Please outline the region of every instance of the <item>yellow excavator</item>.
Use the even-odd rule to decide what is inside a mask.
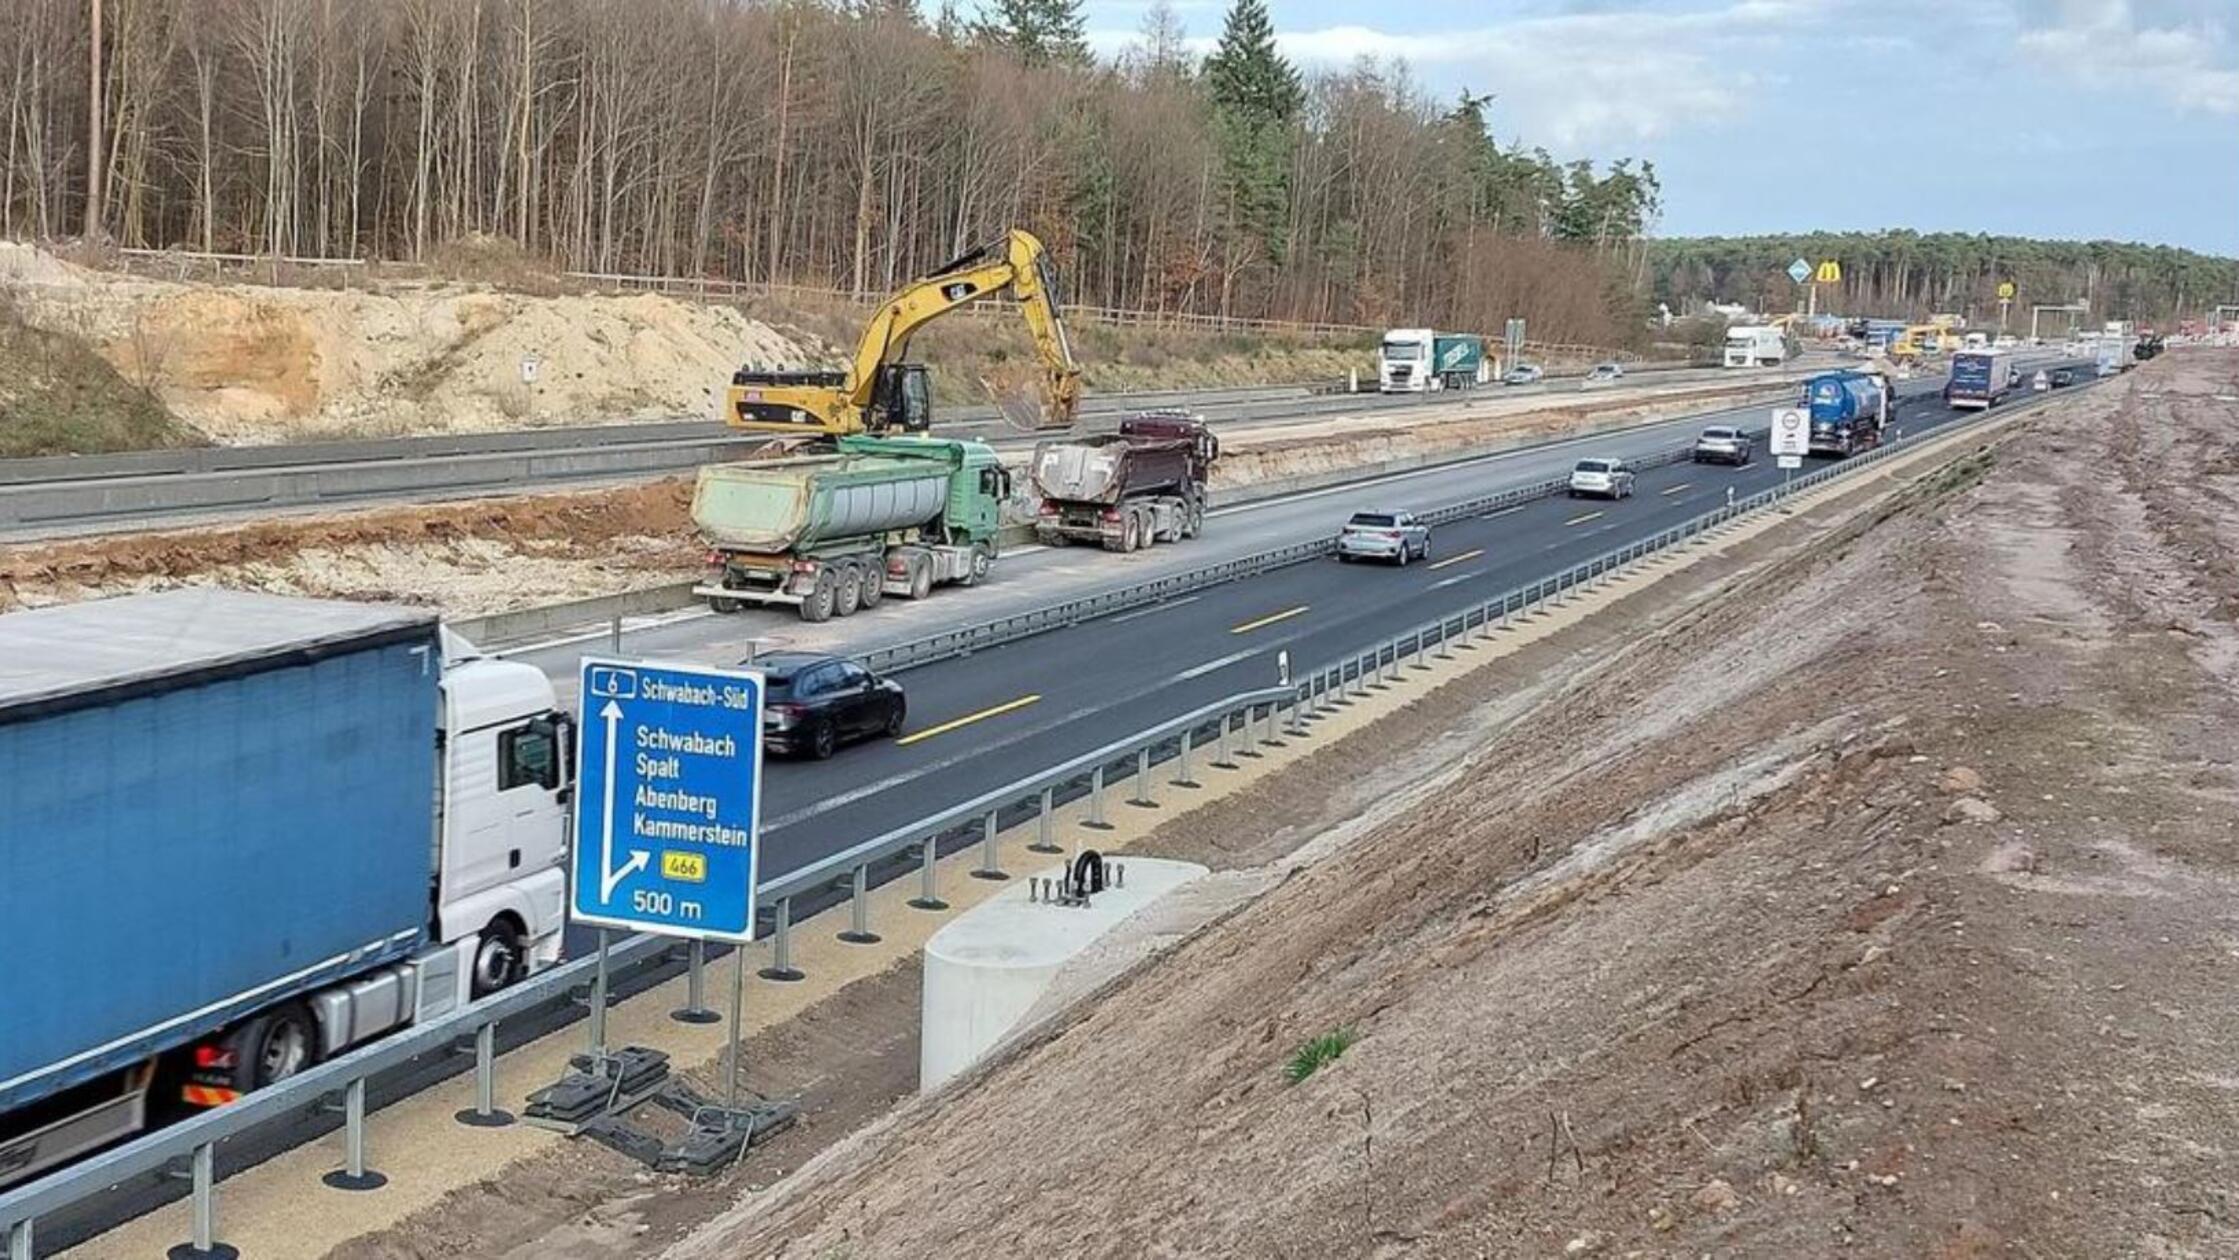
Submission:
[[[925,433],[932,421],[931,388],[925,364],[904,361],[911,337],[925,324],[973,301],[1007,292],[1017,301],[1040,359],[1041,406],[1030,427],[1057,430],[1072,425],[1081,395],[1080,374],[1060,316],[1058,284],[1043,244],[1031,233],[1013,228],[998,240],[969,252],[889,297],[869,321],[846,372],[738,370],[728,391],[726,419],[736,429],[829,441],[850,434]]]

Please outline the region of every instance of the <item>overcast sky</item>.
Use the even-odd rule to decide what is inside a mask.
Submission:
[[[1474,0],[1269,0],[1285,52],[1304,67],[1341,67],[1362,54],[1405,58],[1422,84],[1444,101],[1460,90],[1498,93],[1491,112],[1500,138],[1546,147],[1559,157],[1639,155],[1654,160],[1664,183],[1663,235],[1912,227],[2050,237],[2137,239],[2239,256],[2239,0],[1524,0],[1515,4]],[[1086,0],[1092,44],[1110,54],[1134,40],[1151,0]],[[1195,45],[1210,47],[1227,0],[1172,0]]]

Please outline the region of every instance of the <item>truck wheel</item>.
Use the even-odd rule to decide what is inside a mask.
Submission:
[[[710,597],[709,604],[711,611],[719,615],[733,615],[739,613],[743,607],[743,601],[735,599],[719,597]]]
[[[913,601],[928,598],[932,584],[931,565],[928,557],[918,556],[912,558],[908,565],[909,596]]]
[[[866,568],[860,586],[859,607],[868,610],[876,607],[882,602],[884,593],[883,587],[885,578],[883,568]]]
[[[861,568],[851,565],[841,569],[835,585],[834,613],[843,618],[853,615],[860,605],[863,574]]]
[[[232,1053],[234,1087],[243,1092],[263,1088],[291,1077],[316,1064],[318,1056],[315,1025],[307,1009],[300,1004],[291,1002],[255,1017],[235,1028],[225,1039],[225,1048]]]
[[[958,584],[964,586],[975,586],[987,576],[991,568],[992,559],[983,544],[975,544],[971,547],[966,572],[957,579]]]
[[[1124,528],[1122,551],[1131,552],[1141,549],[1146,545],[1143,536],[1143,523],[1139,514],[1131,512],[1128,516]]]
[[[485,997],[516,983],[526,972],[526,954],[519,929],[508,919],[501,918],[492,922],[482,933],[473,964],[472,993],[475,998]]]
[[[1183,533],[1184,539],[1193,539],[1201,535],[1203,527],[1205,511],[1201,500],[1194,500],[1188,505],[1186,522]]]
[[[836,597],[835,584],[831,570],[820,570],[814,581],[810,594],[804,598],[800,606],[800,614],[803,620],[812,623],[819,623],[829,620],[833,614]]]

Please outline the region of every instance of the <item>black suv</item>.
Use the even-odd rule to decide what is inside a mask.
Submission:
[[[762,671],[767,682],[762,733],[765,748],[773,752],[828,758],[843,744],[866,738],[899,735],[906,721],[906,697],[899,683],[878,677],[856,662],[828,654],[786,651],[773,653],[742,663]]]

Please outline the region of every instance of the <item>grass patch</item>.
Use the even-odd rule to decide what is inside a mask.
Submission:
[[[68,454],[86,454],[209,445],[196,431],[173,415],[153,393],[126,380],[82,338],[30,326],[12,302],[0,294],[0,458]]]
[[[1293,1053],[1283,1067],[1283,1075],[1287,1082],[1294,1084],[1304,1081],[1322,1067],[1335,1061],[1359,1038],[1357,1032],[1349,1027],[1341,1027],[1303,1042]]]

